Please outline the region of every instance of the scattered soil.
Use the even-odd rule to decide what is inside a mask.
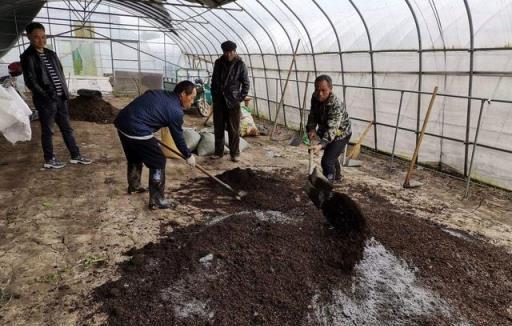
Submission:
[[[237,189],[249,192],[241,201],[235,200],[222,188],[204,178],[192,180],[175,193],[175,199],[186,201],[208,213],[207,223],[175,228],[171,233],[163,226],[162,242],[149,244],[138,250],[134,248],[126,254],[133,257],[121,265],[119,280],[104,284],[94,292],[93,301],[100,303],[100,310],[107,314],[107,325],[307,325],[358,324],[363,320],[376,324],[387,323],[391,325],[451,325],[461,323],[484,325],[505,325],[511,323],[512,289],[512,268],[509,255],[468,235],[455,236],[437,225],[397,211],[389,201],[365,186],[351,185],[348,192],[363,195],[360,206],[368,221],[372,239],[369,243],[367,233],[353,232],[345,234],[328,227],[323,217],[301,190],[303,179],[290,170],[281,170],[273,174],[238,168],[219,175],[220,179]],[[408,270],[379,267],[377,262],[387,255]],[[393,285],[403,274],[418,277],[412,284]],[[419,310],[401,311],[418,303],[416,296],[425,302]],[[373,251],[378,260],[367,262]],[[385,248],[399,258],[393,258]],[[379,295],[385,300],[379,303]],[[374,307],[376,301],[382,306]]]
[[[119,110],[108,102],[98,97],[79,96],[69,101],[69,108],[70,118],[73,120],[84,121],[109,124],[113,122]]]

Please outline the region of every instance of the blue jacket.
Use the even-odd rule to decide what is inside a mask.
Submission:
[[[179,151],[187,158],[191,156],[191,152],[186,145],[184,138],[182,129],[184,112],[178,97],[175,93],[163,90],[150,90],[135,99],[119,112],[114,122],[116,128],[125,134],[131,136],[142,137],[151,135],[163,127],[168,127],[175,143]]]

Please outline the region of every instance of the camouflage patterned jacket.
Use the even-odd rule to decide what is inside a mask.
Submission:
[[[337,138],[344,137],[351,134],[351,123],[344,103],[339,100],[332,92],[328,99],[322,103],[321,103],[313,96],[311,100],[311,108],[306,127],[307,132],[314,130],[318,127],[317,132],[321,144],[324,146],[333,141]]]

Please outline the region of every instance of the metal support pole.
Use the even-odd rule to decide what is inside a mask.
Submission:
[[[391,158],[389,170],[392,171],[393,167],[393,162],[395,153],[395,149],[397,136],[399,124],[399,121],[401,114],[402,103],[403,99],[404,91],[401,91],[400,99],[399,104],[398,112],[397,117],[395,130],[393,144]]]
[[[474,33],[472,17],[470,8],[467,0],[464,0],[464,4],[466,9],[468,20],[470,36],[470,47],[469,51],[470,57],[470,61],[469,63],[470,67],[468,89],[468,97],[472,96],[473,79],[474,67]],[[468,158],[469,152],[469,137],[470,133],[471,113],[471,100],[468,100],[466,125],[465,148],[464,174],[464,176],[468,176],[467,169]]]
[[[471,178],[471,176],[473,165],[475,153],[476,151],[478,138],[481,125],[481,120],[483,113],[483,111],[485,100],[481,100],[481,104],[478,119],[476,131],[474,140],[473,144],[473,148],[471,156],[471,158],[469,166],[469,171],[466,180],[465,192],[463,198],[466,199],[469,197],[469,193]],[[491,100],[487,100],[488,103],[491,104]]]

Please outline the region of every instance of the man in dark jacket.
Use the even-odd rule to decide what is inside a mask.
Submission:
[[[223,55],[215,61],[212,77],[211,90],[213,101],[213,113],[215,140],[215,153],[214,158],[219,158],[223,156],[224,152],[224,129],[228,131],[230,157],[232,161],[238,162],[240,158],[239,144],[240,138],[240,114],[241,116],[240,104],[248,94],[250,86],[247,69],[244,63],[236,53],[236,44],[231,41],[227,41],[221,44]]]
[[[118,132],[128,163],[127,167],[128,189],[128,194],[144,192],[146,189],[141,186],[142,163],[149,168],[149,189],[150,193],[149,208],[154,209],[174,208],[176,203],[164,197],[165,183],[165,174],[166,158],[163,153],[158,142],[152,135],[162,127],[168,127],[178,149],[187,160],[188,165],[195,166],[195,158],[187,147],[184,139],[182,127],[184,114],[182,109],[188,109],[192,104],[196,95],[195,85],[189,81],[182,81],[176,85],[173,92],[162,90],[150,90],[135,99],[119,112],[114,122]]]
[[[58,125],[63,137],[67,148],[71,156],[70,163],[75,164],[90,164],[92,161],[80,155],[80,152],[73,135],[73,130],[70,125],[68,107],[69,92],[66,83],[61,63],[55,52],[45,48],[46,42],[45,28],[39,23],[33,22],[26,26],[26,32],[31,44],[20,57],[25,84],[32,92],[34,104],[38,112],[41,129],[41,139],[45,162],[44,168],[62,168],[65,164],[59,161],[54,155],[52,138],[54,122]]]

